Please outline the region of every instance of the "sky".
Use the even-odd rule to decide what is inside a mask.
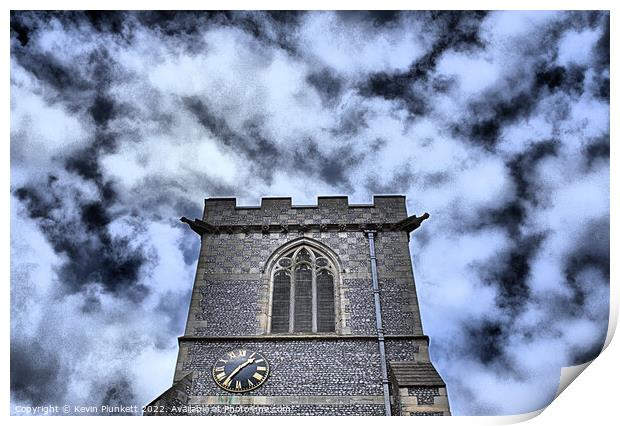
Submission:
[[[11,185],[11,405],[75,404],[145,404],[170,386],[177,355],[177,336],[183,335],[200,239],[178,220],[180,216],[200,217],[204,197],[233,196],[243,205],[258,205],[262,196],[291,196],[295,204],[315,204],[318,195],[348,195],[351,203],[371,203],[373,194],[406,194],[409,214],[431,213],[430,219],[414,232],[410,245],[424,329],[431,339],[431,358],[447,384],[453,415],[516,414],[543,408],[555,397],[561,367],[586,362],[599,354],[607,333],[609,301],[609,14],[605,12],[311,12],[307,13],[219,12],[130,12],[108,13],[58,12],[11,12]]]

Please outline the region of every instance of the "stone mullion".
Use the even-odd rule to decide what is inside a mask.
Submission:
[[[317,303],[317,290],[316,269],[316,265],[313,264],[312,269],[312,333],[316,333],[318,329],[317,322],[317,312],[318,308]],[[315,259],[313,263],[317,263]]]
[[[291,270],[290,298],[289,313],[289,333],[294,333],[294,317],[295,309],[294,311],[295,303],[295,291],[296,273],[295,269],[296,265],[294,263]]]

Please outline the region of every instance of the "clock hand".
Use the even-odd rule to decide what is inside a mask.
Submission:
[[[224,386],[228,386],[232,380],[233,377],[246,366],[254,362],[254,358],[251,358],[246,361],[234,369],[225,380],[224,383],[223,381]]]
[[[224,386],[228,386],[232,380],[233,377],[246,366],[254,362],[254,358],[251,358],[246,361],[234,369],[228,376],[224,381],[223,384]]]

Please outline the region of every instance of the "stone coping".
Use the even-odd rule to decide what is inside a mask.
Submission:
[[[276,341],[299,340],[377,340],[377,335],[352,335],[330,334],[271,334],[267,335],[216,336],[211,335],[205,336],[198,336],[186,335],[177,337],[179,342],[188,341],[236,341],[240,340],[253,341]],[[384,340],[422,340],[427,343],[429,342],[429,337],[425,335],[385,335]]]
[[[227,234],[259,232],[264,234],[275,233],[303,233],[312,231],[327,232],[366,232],[370,230],[375,231],[403,231],[410,233],[419,227],[423,221],[430,217],[429,213],[425,213],[419,217],[415,215],[410,216],[398,222],[372,223],[337,223],[283,224],[245,224],[213,225],[198,218],[191,220],[185,217],[180,218],[181,222],[186,223],[195,232],[200,235],[207,234]]]

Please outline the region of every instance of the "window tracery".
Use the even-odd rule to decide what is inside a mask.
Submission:
[[[271,333],[324,333],[335,332],[335,322],[334,281],[336,274],[336,269],[332,261],[324,254],[313,247],[303,245],[294,248],[280,256],[276,261],[273,269]]]

